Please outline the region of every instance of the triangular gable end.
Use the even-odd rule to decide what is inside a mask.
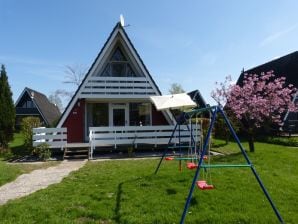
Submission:
[[[39,105],[35,102],[34,95],[35,92],[37,92],[33,90],[28,88],[29,87],[25,87],[25,88],[20,95],[15,103],[15,107],[18,107],[22,100],[26,93],[31,99],[31,101],[34,106],[38,111],[43,120],[46,124],[47,125],[49,125],[47,120],[39,107]]]
[[[58,123],[57,127],[61,127],[65,121],[75,104],[80,99],[141,99],[149,99],[150,96],[157,95],[161,95],[160,91],[137,52],[120,23],[117,23],[115,27],[86,75],[78,89],[66,108]],[[170,116],[169,112],[165,112],[168,120]]]

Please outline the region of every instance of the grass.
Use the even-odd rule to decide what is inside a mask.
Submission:
[[[16,133],[15,132],[13,141],[9,143],[9,147],[13,155],[18,156],[22,156],[27,154],[28,153],[25,149],[24,151],[24,138],[22,133]]]
[[[194,172],[185,168],[182,172],[178,172],[178,165],[175,161],[164,162],[158,174],[152,175],[158,160],[145,160],[90,162],[78,172],[73,173],[61,183],[53,185],[24,198],[12,201],[0,207],[1,223],[175,223],[179,222]],[[217,188],[211,191],[205,191],[195,190],[189,211],[185,223],[279,223],[265,197],[262,193],[250,170],[251,169],[212,169],[212,182]],[[256,143],[256,153],[249,153],[250,157],[286,223],[298,223],[297,207],[298,189],[298,166],[297,149],[261,143]],[[212,163],[243,163],[242,154],[232,154],[225,157],[216,157],[212,158]],[[228,148],[234,148],[235,144],[230,144]]]
[[[37,169],[43,169],[52,166],[56,165],[60,162],[50,161],[52,162],[47,162],[27,163],[29,164],[23,163],[7,163],[6,159],[8,158],[15,157],[12,155],[15,155],[20,156],[24,154],[25,155],[26,153],[23,147],[24,141],[23,137],[21,133],[15,133],[14,135],[14,139],[10,144],[9,142],[9,147],[13,154],[8,154],[0,155],[0,186],[1,186],[6,183],[10,182],[14,180],[20,175],[25,173],[29,173],[34,170]]]
[[[44,169],[51,166],[57,165],[59,162],[54,161],[48,162],[44,162],[25,164],[26,163],[18,164],[10,164],[0,158],[0,186],[1,186],[6,183],[10,182],[14,180],[20,175],[25,173],[29,173],[34,170],[37,169]]]
[[[14,137],[13,141],[9,143],[9,147],[12,148],[18,147],[19,146],[23,146],[24,142],[24,138],[22,133],[20,132],[16,132],[18,133],[14,133]]]

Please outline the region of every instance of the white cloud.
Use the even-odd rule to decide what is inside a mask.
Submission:
[[[281,30],[268,36],[261,41],[260,44],[261,47],[268,45],[282,37],[286,35],[295,30],[298,26],[298,24],[296,24],[291,26],[286,29]]]

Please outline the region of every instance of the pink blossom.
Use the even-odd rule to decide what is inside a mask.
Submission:
[[[244,74],[243,86],[235,85],[231,85],[231,76],[227,77],[223,83],[219,83],[219,87],[212,91],[211,95],[219,104],[228,106],[234,113],[238,119],[245,119],[253,126],[260,127],[263,122],[268,119],[273,123],[280,125],[284,124],[283,123],[281,115],[287,111],[297,111],[297,106],[292,102],[293,97],[297,91],[292,84],[286,86],[285,82],[286,78],[284,77],[275,78],[273,71],[270,71],[259,75],[255,74]]]

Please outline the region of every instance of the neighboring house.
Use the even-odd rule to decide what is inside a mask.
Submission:
[[[16,114],[16,128],[19,129],[21,124],[22,119],[25,117],[32,116],[40,118],[41,124],[44,126],[52,126],[54,122],[58,120],[61,114],[57,106],[50,102],[47,97],[43,94],[39,92],[26,87],[21,94],[15,104]]]
[[[280,77],[282,76],[286,77],[286,84],[290,84],[294,85],[294,87],[298,89],[298,51],[289,54],[253,68],[242,72],[237,82],[238,85],[241,85],[245,73],[250,74],[259,74],[262,72],[266,72],[271,71],[273,70],[276,77]],[[298,112],[293,112],[289,113],[286,113],[284,117],[285,126],[283,128],[287,131],[298,131]],[[296,95],[293,99],[297,104],[298,102],[298,96],[296,93]]]
[[[203,108],[207,107],[207,105],[199,90],[195,90],[187,93],[191,98],[197,105],[197,108]]]
[[[150,96],[161,95],[160,90],[147,69],[121,24],[117,23],[100,52],[91,66],[85,77],[67,106],[58,123],[57,128],[67,127],[67,143],[80,143],[89,142],[89,131],[94,127],[100,127],[107,132],[115,133],[115,138],[123,139],[135,131],[143,129],[147,132],[156,130],[153,127],[162,126],[169,126],[175,124],[169,111],[157,111],[155,107],[150,101]],[[146,133],[143,133],[140,142],[145,138]],[[102,142],[109,142],[103,138]],[[155,139],[159,137],[155,136]]]

